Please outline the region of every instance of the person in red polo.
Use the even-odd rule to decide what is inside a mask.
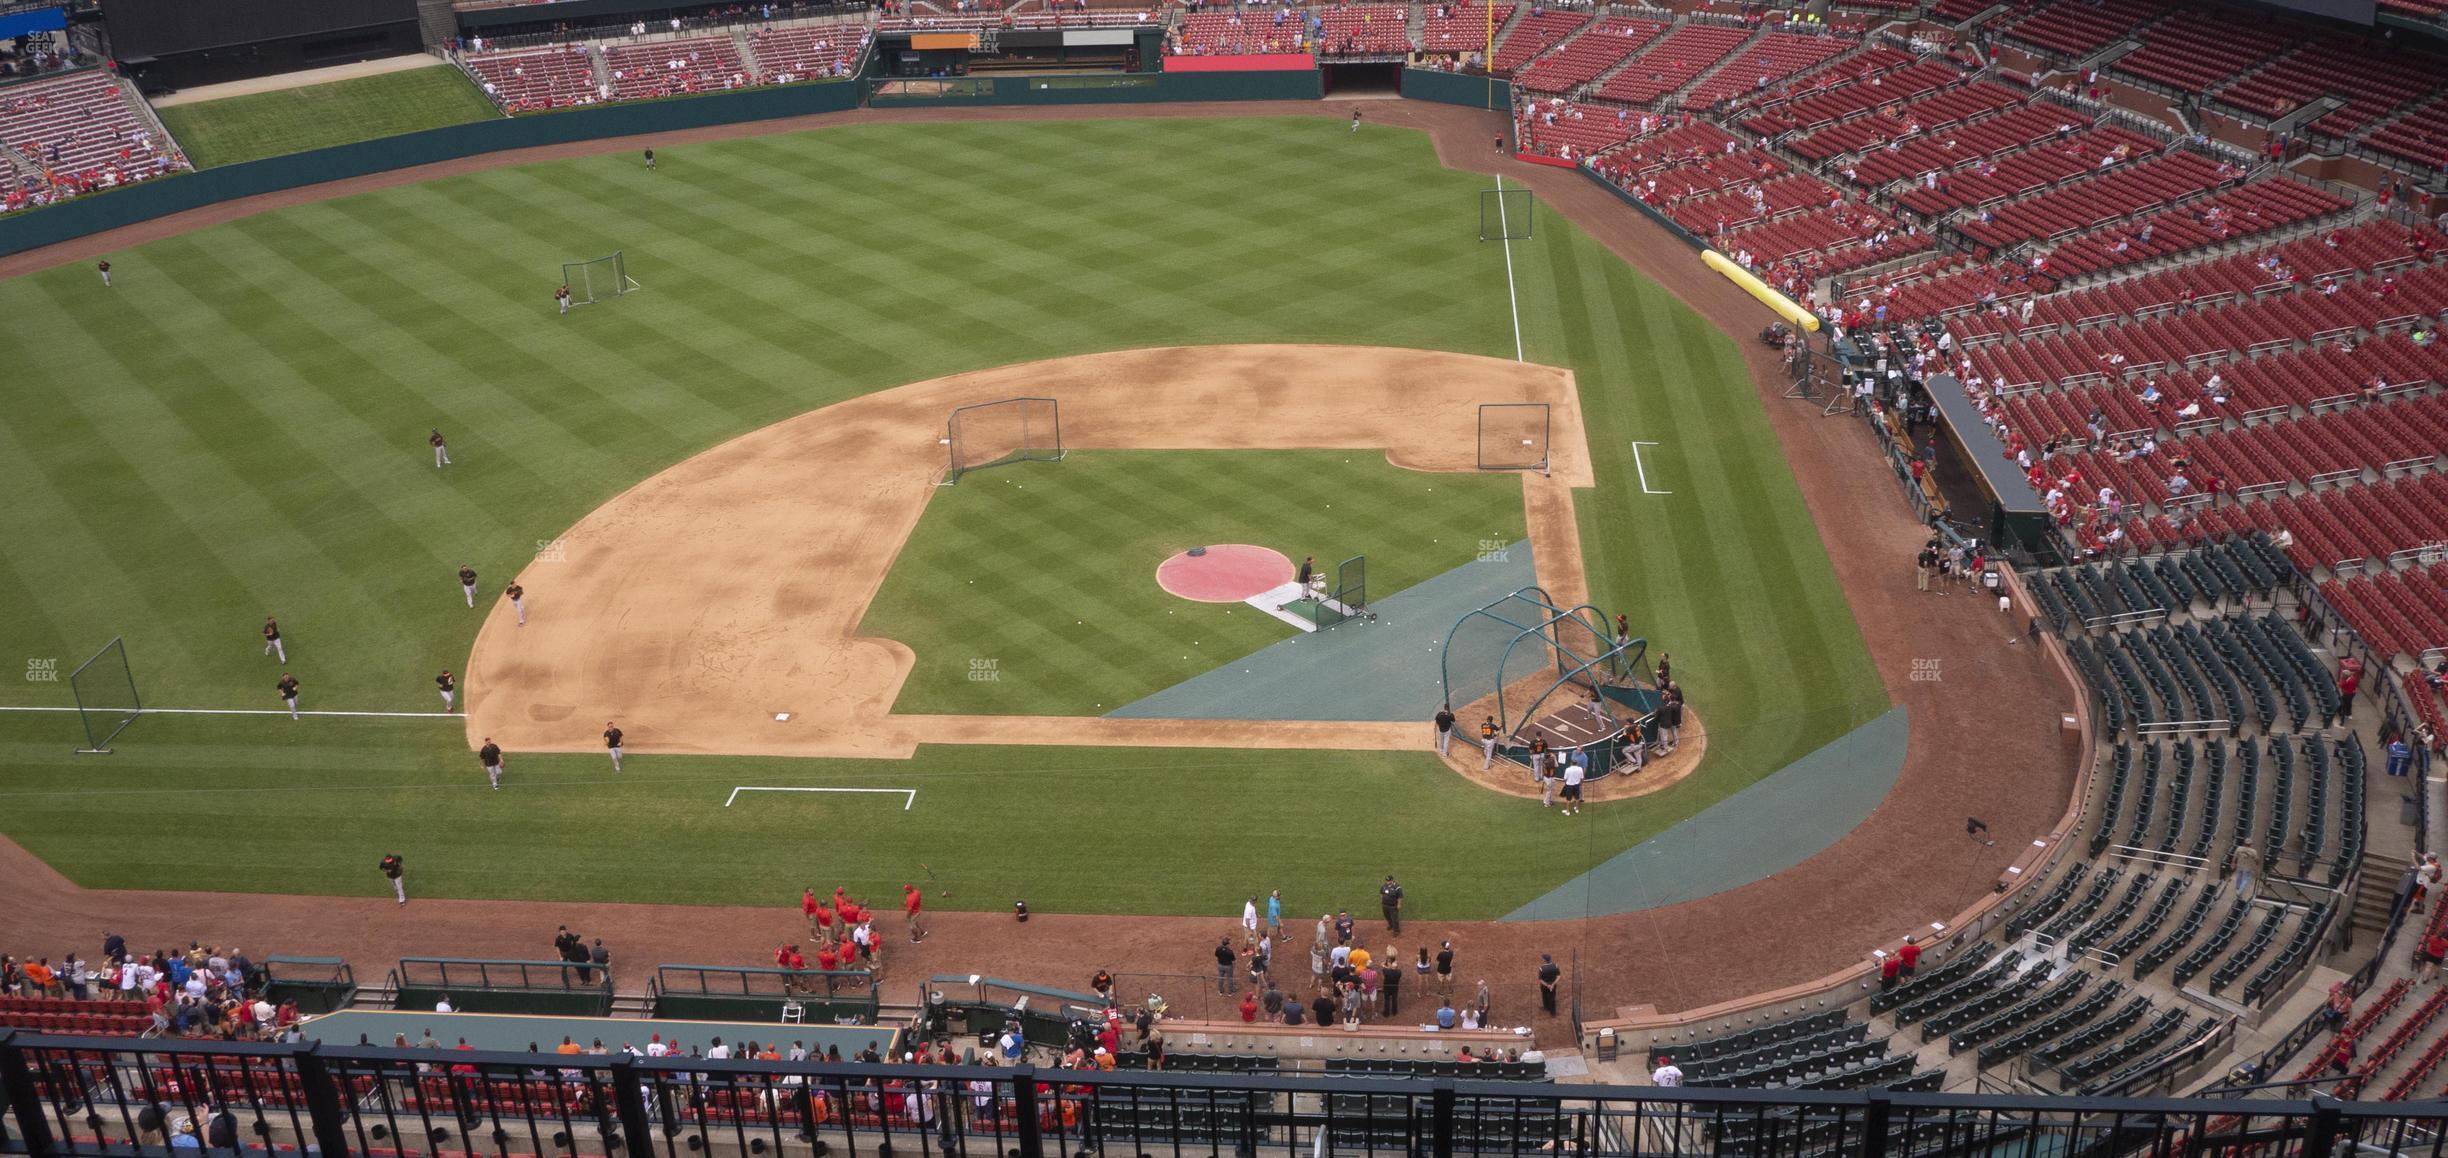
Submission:
[[[1901,965],[1901,957],[1895,954],[1888,954],[1883,957],[1880,967],[1881,985],[1882,991],[1892,989],[1898,981]]]
[[[1904,940],[1896,955],[1900,963],[1899,974],[1904,977],[1913,976],[1922,953],[1922,948],[1913,936],[1908,936]]]
[[[819,902],[811,885],[803,893],[801,904],[804,919],[808,922],[811,934],[816,933],[816,913],[819,906]]]
[[[820,900],[813,907],[811,918],[819,943],[830,944],[835,941],[834,930],[835,914],[831,906]]]
[[[924,933],[921,924],[921,916],[923,893],[912,884],[904,884],[904,901],[905,917],[912,944],[923,941]]]
[[[831,971],[837,969],[840,964],[839,956],[830,944],[819,946],[816,960],[819,970]]]

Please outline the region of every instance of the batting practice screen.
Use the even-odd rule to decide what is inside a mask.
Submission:
[[[1020,397],[956,408],[949,418],[945,442],[950,453],[945,483],[957,483],[962,475],[970,471],[1019,461],[1059,461],[1064,457],[1058,401],[1049,397]]]
[[[115,638],[72,672],[68,677],[87,741],[81,753],[100,754],[110,752],[109,743],[141,714],[141,705],[122,638]]]
[[[1482,190],[1480,197],[1480,240],[1531,239],[1534,202],[1531,190],[1520,188]]]

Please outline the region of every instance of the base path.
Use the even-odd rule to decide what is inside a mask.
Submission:
[[[1269,722],[900,717],[889,711],[916,658],[902,643],[855,633],[945,470],[944,422],[955,407],[1027,395],[1053,395],[1062,406],[1065,449],[1350,449],[1382,451],[1395,466],[1430,471],[1475,471],[1479,403],[1546,402],[1556,415],[1551,474],[1522,476],[1531,521],[1571,523],[1572,488],[1594,485],[1573,376],[1561,369],[1468,355],[1365,347],[1245,345],[1127,351],[982,370],[865,395],[743,435],[655,475],[594,511],[565,534],[566,561],[533,566],[519,576],[535,614],[521,627],[503,602],[487,617],[468,663],[467,737],[525,751],[595,750],[605,720],[618,720],[633,750],[731,754],[908,757],[921,742],[1169,744],[1375,748],[1423,745],[1426,725],[1309,723],[1280,731]],[[1553,587],[1585,589],[1577,543],[1541,565]]]

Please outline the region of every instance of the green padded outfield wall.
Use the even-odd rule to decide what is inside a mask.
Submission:
[[[840,111],[857,108],[860,84],[846,79],[627,104],[607,105],[456,125],[187,173],[0,218],[0,255],[17,253],[162,216],[239,198],[498,151]]]
[[[1512,97],[1509,82],[1485,76],[1406,68],[1400,74],[1400,93],[1404,98],[1501,111],[1510,110]]]

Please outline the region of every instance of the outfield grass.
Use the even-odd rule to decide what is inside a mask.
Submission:
[[[1673,790],[1602,810],[1615,848],[1750,782],[1884,710],[1885,697],[1734,343],[1580,232],[1550,217],[1533,242],[1476,243],[1478,177],[1440,170],[1425,136],[1307,119],[1129,120],[852,127],[669,149],[656,173],[611,155],[502,169],[274,212],[114,254],[114,289],[74,266],[0,283],[0,338],[15,360],[0,384],[0,540],[0,657],[75,660],[123,634],[149,705],[276,707],[256,629],[265,613],[281,615],[309,707],[428,711],[432,673],[463,666],[477,625],[451,574],[464,560],[498,584],[586,512],[643,477],[727,438],[855,394],[984,366],[1134,346],[1312,340],[1512,355],[1509,249],[1529,358],[1577,371],[1600,484],[1578,502],[1594,597],[1667,651],[1711,730],[1708,771]],[[466,762],[456,728],[414,732],[403,765],[363,761],[351,726],[327,721],[297,735],[297,763],[399,788],[352,800],[351,825],[430,828],[413,790],[415,761]],[[77,809],[0,809],[0,828],[66,865],[112,859],[112,799],[98,795]],[[549,299],[561,262],[623,248],[645,292],[557,319]],[[298,828],[213,829],[230,856],[278,867],[256,886],[309,892],[353,887],[287,852]],[[1319,783],[1393,758],[1310,754],[1301,767],[1309,793],[1239,798],[1238,809],[1340,797]],[[538,895],[593,895],[592,864],[537,855],[515,881]],[[1130,829],[1151,848],[1195,838],[1219,816],[1164,808]],[[65,791],[67,766],[19,761],[0,768],[0,791]],[[64,752],[75,726],[56,716],[0,722],[0,734]],[[118,862],[117,883],[195,886],[167,856]],[[717,824],[690,845],[707,865],[764,854]],[[65,704],[65,686],[10,680],[0,702]],[[184,742],[156,718],[123,737],[121,752]],[[1407,873],[1441,857],[1438,824],[1412,832]],[[450,434],[458,466],[434,470],[423,438],[437,424]],[[699,899],[681,885],[643,878],[627,900]],[[524,831],[506,819],[472,829],[515,851]],[[1634,439],[1646,447],[1647,494],[1629,458]],[[1043,878],[1047,896],[1102,886]],[[1036,758],[1068,767],[1094,758],[1055,751]]]
[[[895,708],[897,712],[1098,715],[1292,636],[1296,629],[1247,605],[1195,603],[1166,593],[1154,582],[1157,564],[1191,545],[1249,542],[1275,548],[1293,560],[1316,554],[1327,568],[1355,554],[1367,554],[1370,599],[1379,599],[1474,559],[1482,540],[1519,541],[1525,521],[1520,481],[1512,475],[1427,474],[1394,468],[1380,455],[1335,451],[1073,451],[1061,464],[1022,464],[976,473],[936,493],[861,626],[861,633],[899,639],[918,654]],[[972,659],[996,663],[993,681],[971,679]]]
[[[501,113],[456,67],[437,66],[159,108],[160,118],[197,167],[211,167],[498,117]]]

